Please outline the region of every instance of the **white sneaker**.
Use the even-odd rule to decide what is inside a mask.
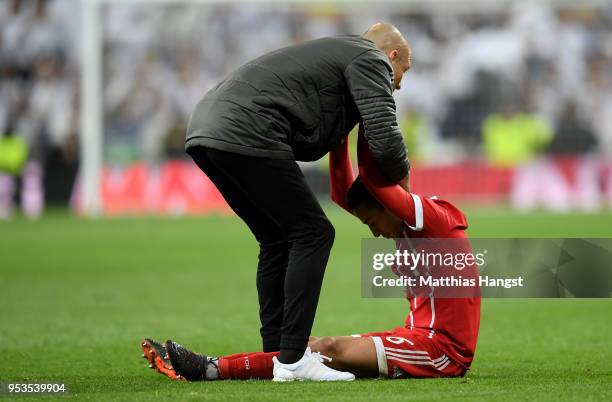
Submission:
[[[297,362],[290,364],[284,364],[279,361],[277,357],[273,357],[274,366],[273,371],[274,376],[273,381],[278,382],[284,382],[297,380],[326,381],[353,381],[356,377],[351,373],[338,371],[328,367],[323,362],[326,360],[331,361],[332,359],[317,352],[312,352],[309,346],[305,352],[303,357]]]

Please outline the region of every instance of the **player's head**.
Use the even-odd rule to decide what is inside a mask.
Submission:
[[[364,186],[359,177],[357,178],[350,188],[347,194],[347,204],[349,208],[362,222],[368,226],[375,237],[395,238],[400,237],[403,229],[403,222],[394,216],[375,199]]]
[[[376,46],[388,56],[392,66],[394,75],[394,81],[395,89],[399,90],[401,87],[401,82],[404,74],[411,66],[411,49],[408,42],[394,25],[387,23],[376,23],[367,30],[363,35],[366,39],[372,40]]]

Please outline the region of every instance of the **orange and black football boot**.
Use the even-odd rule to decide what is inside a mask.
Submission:
[[[141,343],[141,347],[143,352],[142,357],[146,359],[149,363],[149,367],[161,374],[166,376],[171,379],[176,380],[185,380],[182,376],[176,373],[169,358],[166,348],[161,343],[149,338],[145,338]]]
[[[171,340],[167,340],[164,345],[168,357],[176,373],[188,381],[201,381],[206,380],[206,374],[208,367],[213,368],[218,370],[218,359],[209,357],[192,351],[177,343]]]

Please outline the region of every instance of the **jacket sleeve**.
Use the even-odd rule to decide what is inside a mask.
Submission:
[[[374,197],[388,210],[394,215],[407,223],[412,230],[417,231],[422,231],[424,226],[423,205],[419,196],[409,193],[399,185],[389,181],[378,170],[374,163],[374,160],[363,135],[359,135],[358,142],[358,157],[359,175],[363,184]]]
[[[408,175],[409,166],[403,138],[398,126],[396,115],[396,106],[392,94],[393,82],[392,84],[393,71],[390,65],[379,52],[367,51],[353,60],[346,68],[344,73],[347,84],[361,117],[361,121],[365,136],[375,162],[383,174],[393,182],[398,182]]]
[[[445,237],[452,237],[452,231],[467,229],[467,221],[462,212],[447,201],[439,200],[435,197],[422,197],[416,194],[408,192],[398,184],[392,183],[378,171],[364,137],[360,135],[358,139],[358,154],[359,176],[362,182],[369,192],[388,210],[398,218],[404,221],[413,232],[420,232],[420,236]]]
[[[330,152],[329,162],[330,184],[330,191],[332,200],[340,206],[349,212],[352,213],[348,207],[347,202],[347,195],[348,191],[355,179],[349,154],[349,146],[348,137],[346,137],[344,142]]]

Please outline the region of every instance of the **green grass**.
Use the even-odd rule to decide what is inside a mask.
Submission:
[[[34,223],[22,220],[0,224],[0,381],[65,381],[71,390],[68,398],[103,400],[149,400],[156,397],[178,400],[322,400],[429,400],[433,399],[482,400],[612,400],[612,300],[484,300],[479,342],[472,370],[465,378],[426,380],[363,380],[347,384],[290,383],[277,385],[268,381],[189,383],[175,383],[148,370],[137,346],[141,337],[172,338],[203,352],[222,354],[259,349],[257,302],[254,282],[257,246],[241,221],[234,217],[109,219],[96,221],[80,220],[56,213]],[[408,308],[404,301],[360,299],[359,238],[368,237],[368,229],[333,207],[327,208],[338,232],[326,275],[314,330],[318,335],[335,335],[387,329],[402,323]],[[612,214],[586,215],[512,214],[507,211],[470,211],[471,236],[612,237]]]

